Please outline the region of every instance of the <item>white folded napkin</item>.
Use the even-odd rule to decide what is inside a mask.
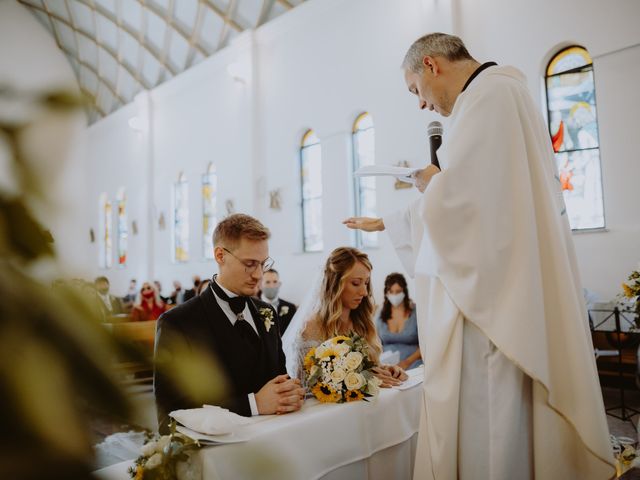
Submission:
[[[175,410],[169,414],[178,422],[192,430],[209,435],[222,435],[232,433],[240,426],[245,425],[252,421],[248,418],[243,417],[218,406],[205,405],[201,408]]]

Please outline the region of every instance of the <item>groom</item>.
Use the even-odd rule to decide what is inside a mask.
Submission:
[[[219,273],[201,294],[163,314],[158,321],[155,344],[155,358],[174,363],[182,352],[175,345],[188,345],[190,349],[213,354],[227,381],[227,388],[221,399],[200,399],[207,403],[214,403],[244,416],[293,412],[301,408],[304,392],[297,379],[291,379],[286,375],[285,360],[277,324],[277,314],[270,305],[253,298],[259,287],[263,273],[273,265],[268,249],[269,230],[256,219],[245,214],[233,214],[219,223],[214,232],[214,257],[219,267]],[[154,372],[154,386],[160,431],[166,431],[170,412],[177,409],[201,407],[203,402],[196,402],[183,394],[156,368]]]

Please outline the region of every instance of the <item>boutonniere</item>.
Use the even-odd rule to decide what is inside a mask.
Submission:
[[[273,320],[273,312],[272,308],[264,307],[258,310],[264,322],[264,325],[267,332],[269,332],[271,328],[275,323]]]
[[[279,313],[280,316],[285,315],[289,312],[289,307],[285,305],[286,306],[282,306]]]

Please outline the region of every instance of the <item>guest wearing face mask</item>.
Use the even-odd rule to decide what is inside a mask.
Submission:
[[[385,351],[399,352],[400,358],[398,366],[406,370],[421,365],[422,361],[418,340],[417,320],[415,304],[410,299],[405,277],[399,273],[392,273],[386,277],[384,287],[384,303],[376,319],[376,326]]]
[[[278,313],[279,327],[280,335],[282,336],[296,312],[297,308],[294,304],[283,299],[279,298],[279,290],[282,284],[279,278],[279,274],[275,269],[271,269],[263,273],[261,289],[257,297],[265,302],[270,304],[275,308]]]
[[[162,301],[158,292],[153,284],[149,282],[144,282],[140,292],[136,299],[132,312],[132,321],[142,321],[155,320],[168,309]]]

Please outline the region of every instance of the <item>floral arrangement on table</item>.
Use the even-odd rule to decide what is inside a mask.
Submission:
[[[173,420],[170,425],[170,434],[155,439],[150,435],[147,442],[141,447],[141,454],[135,461],[135,466],[128,469],[129,476],[135,480],[173,480],[179,477],[184,478],[190,466],[186,463],[189,459],[189,453],[202,447],[198,441],[176,431],[176,424]],[[180,475],[181,471],[185,473]]]
[[[635,304],[635,310],[638,315],[640,315],[640,263],[638,269],[632,271],[627,280],[622,283],[622,289],[623,291],[622,296],[627,303]]]
[[[616,476],[621,477],[626,472],[631,469],[637,469],[640,465],[640,452],[634,447],[637,443],[635,440],[627,437],[617,437],[613,435],[610,435],[610,440],[616,462]]]
[[[322,403],[339,403],[363,400],[378,394],[380,382],[371,370],[375,365],[368,355],[368,346],[365,340],[356,334],[348,336],[336,336],[311,349],[306,355],[303,363],[305,371],[307,388]]]

